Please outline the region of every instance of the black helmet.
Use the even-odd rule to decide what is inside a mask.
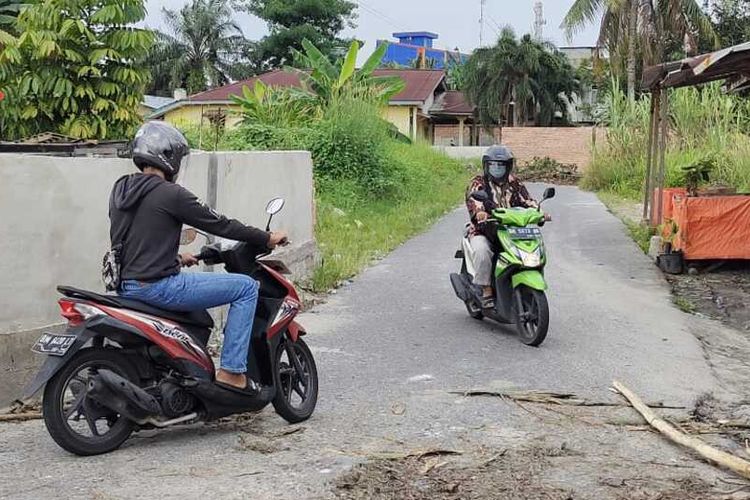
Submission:
[[[494,145],[487,149],[482,157],[482,164],[485,177],[499,184],[506,183],[514,167],[515,161],[512,151],[507,147],[503,145]]]
[[[132,142],[132,158],[136,166],[141,170],[147,167],[153,167],[163,171],[167,180],[174,181],[180,169],[182,159],[190,153],[190,149],[187,140],[181,132],[172,126],[162,121],[149,121],[139,128]]]

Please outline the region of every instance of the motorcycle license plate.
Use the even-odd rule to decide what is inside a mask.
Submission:
[[[44,333],[37,341],[32,348],[33,352],[55,356],[64,356],[73,344],[75,341],[76,337],[72,335],[68,335],[49,333]]]
[[[541,229],[534,227],[530,228],[508,228],[509,235],[512,239],[527,240],[532,239],[536,239],[541,236]]]

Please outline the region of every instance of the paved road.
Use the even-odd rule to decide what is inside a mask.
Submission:
[[[510,328],[470,319],[452,291],[447,277],[458,265],[453,256],[464,221],[463,212],[453,212],[426,233],[405,244],[302,319],[317,357],[321,378],[320,405],[302,433],[265,440],[278,449],[263,455],[236,423],[143,433],[109,456],[80,459],[66,454],[50,440],[41,421],[0,426],[0,497],[25,498],[66,497],[125,498],[138,493],[145,498],[195,498],[203,496],[234,498],[308,498],[325,496],[330,489],[329,481],[372,452],[435,445],[459,447],[478,442],[487,447],[517,445],[539,438],[539,422],[516,407],[493,400],[459,397],[448,392],[476,387],[513,387],[571,392],[600,401],[616,398],[607,388],[615,377],[627,382],[645,398],[688,405],[699,392],[717,388],[699,342],[690,332],[692,318],[673,307],[665,282],[594,195],[571,188],[558,188],[558,196],[546,206],[556,219],[544,229],[550,260],[548,278],[550,283],[551,325],[547,341],[538,350],[521,345]],[[267,437],[287,428],[269,409],[244,428]],[[617,447],[622,439],[634,439],[634,447],[647,450],[652,435],[623,438],[622,434],[599,433],[596,440]],[[680,451],[669,449],[661,452],[678,459]]]

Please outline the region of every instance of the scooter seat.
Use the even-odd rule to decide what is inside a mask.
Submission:
[[[161,309],[140,301],[119,297],[118,295],[108,294],[105,295],[68,286],[58,286],[57,289],[60,293],[68,297],[78,299],[89,300],[110,307],[128,309],[174,321],[180,324],[210,329],[214,327],[214,321],[208,312],[204,310],[184,312],[172,311]]]

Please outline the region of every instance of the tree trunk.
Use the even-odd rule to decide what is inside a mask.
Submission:
[[[627,72],[627,87],[628,97],[630,101],[635,101],[636,74],[636,57],[637,51],[636,51],[639,3],[640,0],[630,0],[630,11],[628,17],[628,49]]]

